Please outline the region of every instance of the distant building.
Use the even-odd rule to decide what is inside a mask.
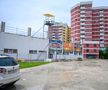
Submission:
[[[63,42],[66,43],[70,43],[71,41],[70,34],[71,28],[67,26],[65,30],[63,30]]]
[[[99,43],[100,49],[104,50],[103,49],[107,47],[108,47],[108,38],[107,40],[108,36],[108,7],[92,7],[92,2],[82,2],[74,6],[71,10],[71,39],[72,39],[74,43],[74,47],[77,48],[79,48],[83,46],[82,44],[84,44],[84,41],[90,41],[89,43],[90,45],[90,43],[93,44],[91,41],[95,42],[95,45],[97,42],[97,46]],[[92,54],[93,58],[96,55],[95,52],[93,57],[93,54],[92,53],[88,51],[87,53],[90,54]]]
[[[100,49],[104,50],[104,48],[108,47],[108,7],[93,7],[92,12],[92,40],[95,41],[100,41]]]
[[[70,42],[70,29],[67,24],[57,22],[56,21],[54,25],[48,27],[48,38],[49,36],[50,49],[55,50],[57,49],[59,54],[60,53],[61,53],[63,49],[63,44],[66,43]],[[53,51],[53,53],[54,53],[54,52]]]

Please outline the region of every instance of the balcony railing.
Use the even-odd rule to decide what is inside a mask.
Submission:
[[[104,39],[104,37],[100,37],[100,39]]]

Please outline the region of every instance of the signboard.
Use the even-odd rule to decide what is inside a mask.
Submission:
[[[63,48],[64,46],[65,51],[69,51],[67,52],[73,51],[73,44],[71,43],[64,43]]]
[[[62,41],[60,40],[50,40],[49,43],[51,48],[62,48]]]

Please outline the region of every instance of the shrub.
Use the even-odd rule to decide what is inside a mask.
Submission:
[[[20,62],[24,62],[26,60],[22,59],[18,59],[17,61]]]
[[[78,61],[82,61],[83,59],[80,57],[77,58]]]

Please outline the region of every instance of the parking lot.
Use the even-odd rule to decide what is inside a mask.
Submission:
[[[6,90],[108,90],[108,60],[88,60],[86,61],[80,61],[62,62],[56,62],[49,64],[41,66],[31,68],[27,69],[22,69],[21,72],[21,78],[14,86],[6,88],[8,89]]]

